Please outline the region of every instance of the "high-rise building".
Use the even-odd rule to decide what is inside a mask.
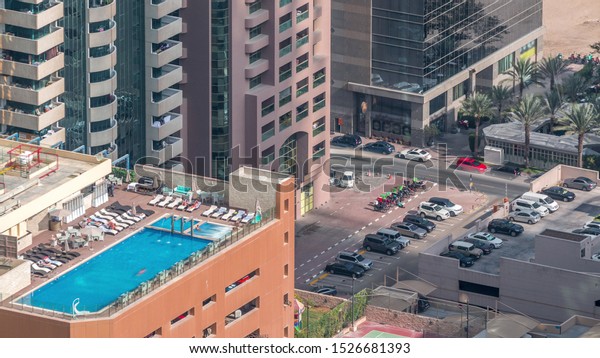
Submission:
[[[65,149],[73,150],[84,146],[87,154],[103,153],[114,159],[123,154],[129,154],[131,159],[170,168],[180,167],[174,159],[183,152],[183,145],[178,133],[182,128],[183,121],[179,111],[182,101],[182,92],[176,87],[182,79],[182,70],[178,63],[183,51],[178,35],[182,32],[182,21],[179,15],[183,0],[150,0],[138,1],[86,0],[42,1],[35,4],[23,1],[7,0],[0,7],[1,64],[2,86],[7,88],[0,95],[2,134],[28,141],[38,139],[42,145],[63,145]]]
[[[329,151],[330,27],[330,2],[325,0],[211,0],[207,1],[188,1],[182,16],[187,31],[181,35],[186,54],[181,62],[184,70],[184,80],[181,87],[185,96],[182,111],[184,117],[183,136],[188,167],[200,174],[223,178],[242,164],[283,172],[295,176],[297,185],[296,200],[297,212],[301,215],[328,200],[328,193],[321,189],[327,184],[329,172],[327,161]]]
[[[467,93],[477,90],[485,90],[507,78],[504,74],[519,58],[530,58],[533,62],[541,58],[543,46],[542,0],[527,0],[515,2],[484,0],[427,0],[423,1],[401,0],[332,0],[332,56],[333,60],[332,119],[338,119],[336,130],[399,139],[421,146],[425,140],[424,130],[427,125],[435,126],[444,131],[455,122],[461,101]]]

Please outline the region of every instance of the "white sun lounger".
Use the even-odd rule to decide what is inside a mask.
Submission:
[[[148,204],[151,205],[156,205],[162,200],[165,198],[162,194],[159,194],[151,200]]]
[[[105,224],[110,220],[108,220],[101,218],[98,217],[94,215],[90,215],[90,218],[91,220],[99,222],[103,224]]]
[[[120,215],[114,212],[111,212],[105,209],[101,209],[100,212],[102,215],[107,216],[113,217],[113,218],[118,216]]]
[[[118,222],[124,223],[130,226],[135,224],[135,221],[131,220],[129,220],[126,218],[122,216],[121,216],[114,219]]]
[[[94,214],[95,218],[96,217],[110,221],[111,220],[115,217],[112,216],[104,215],[99,211]]]
[[[186,208],[189,204],[184,201],[182,201],[182,203],[175,209],[182,211],[186,209]]]
[[[221,207],[217,210],[219,211],[214,212],[211,216],[213,218],[218,218],[223,215],[228,211],[228,209],[224,207]]]
[[[237,222],[239,222],[246,214],[247,213],[243,210],[239,210],[237,214],[230,219],[230,221]]]
[[[229,209],[229,211],[221,217],[221,219],[226,221],[230,220],[230,218],[234,215],[236,211],[233,209]]]
[[[255,213],[249,213],[248,215],[244,217],[241,221],[243,223],[248,223],[255,217]]]
[[[163,201],[157,204],[157,206],[161,207],[165,207],[173,198],[169,196],[167,196]]]
[[[186,209],[187,212],[192,212],[197,209],[200,208],[201,204],[201,202],[199,201],[197,201],[193,204],[188,206]]]
[[[123,230],[124,229],[129,227],[129,225],[125,223],[117,221],[113,219],[113,220],[109,221],[115,226],[115,230],[119,231],[119,232]]]
[[[168,208],[173,209],[180,204],[183,200],[182,198],[176,198],[173,202],[167,205]]]
[[[201,214],[203,216],[209,216],[214,213],[216,209],[217,210],[218,207],[216,205],[212,205],[212,206]]]
[[[46,267],[42,267],[38,265],[36,264],[38,263],[32,263],[31,267],[36,270],[43,271],[47,273],[50,273],[52,270]]]
[[[141,221],[143,219],[137,216],[134,216],[127,214],[129,213],[124,213],[120,216],[123,218],[137,222]]]

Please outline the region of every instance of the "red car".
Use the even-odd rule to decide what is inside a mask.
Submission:
[[[461,169],[466,170],[478,171],[479,173],[483,173],[487,170],[487,166],[484,164],[474,159],[475,158],[460,157],[457,161],[457,168]]]

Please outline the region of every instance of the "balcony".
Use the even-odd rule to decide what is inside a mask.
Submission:
[[[268,105],[263,107],[261,111],[261,114],[263,117],[273,112],[274,112],[275,105],[276,104],[272,103]]]
[[[171,0],[167,1],[161,0],[153,0],[149,1],[145,1],[145,15],[155,19],[159,19],[183,7],[183,0]]]
[[[325,154],[325,147],[322,148],[317,150],[313,149],[313,153],[312,158],[314,160],[316,160],[324,156]]]
[[[164,139],[159,147],[151,149],[149,155],[152,157],[156,158],[157,162],[159,162],[155,164],[159,165],[164,163],[169,160],[174,158],[179,155],[183,153],[183,142],[181,138],[173,137],[169,136]]]
[[[325,107],[325,100],[323,97],[323,99],[315,101],[314,100],[313,107],[313,112],[315,112]]]
[[[279,57],[282,57],[290,53],[291,53],[292,47],[291,43],[290,45],[289,43],[288,45],[282,48],[280,48],[279,53]]]
[[[326,78],[326,77],[325,73],[318,73],[314,75],[313,84],[313,88],[317,87],[325,82]]]
[[[245,51],[248,55],[249,54],[253,53],[259,50],[268,46],[269,44],[269,39],[268,35],[262,34],[259,35],[245,42]]]
[[[182,105],[183,101],[183,96],[181,90],[171,89],[166,89],[157,96],[153,96],[152,101],[150,105],[150,115],[157,116],[157,117],[169,112]]]
[[[159,20],[160,22],[159,27],[150,29],[147,36],[146,41],[154,43],[160,43],[165,41],[181,33],[183,28],[182,24],[182,20],[180,17],[170,16],[165,16]]]
[[[111,98],[111,102],[105,105],[90,108],[90,122],[96,122],[112,118],[116,115],[118,105],[116,96],[110,94]]]
[[[292,73],[292,69],[290,68],[282,72],[280,72],[279,77],[279,82],[282,82],[286,80],[291,77]]]
[[[35,131],[39,131],[52,125],[65,117],[65,105],[59,102],[55,102],[46,107],[42,110],[37,110],[33,113],[26,113],[19,109],[9,108],[0,109],[0,122],[4,124],[30,130]]]
[[[296,48],[298,48],[302,46],[307,43],[308,43],[309,39],[308,33],[307,35],[303,36],[304,37],[297,38],[296,43]]]
[[[101,28],[96,32],[92,32],[88,34],[89,38],[89,46],[90,48],[103,46],[111,44],[116,41],[117,33],[116,21],[109,20],[109,28],[105,29]]]
[[[6,25],[12,25],[30,29],[39,29],[47,25],[59,20],[63,17],[64,7],[63,2],[50,2],[48,8],[38,13],[32,13],[26,9],[20,11],[16,10],[0,9],[0,22]]]
[[[296,19],[296,23],[299,23],[305,20],[309,17],[309,12],[310,11],[306,10],[302,12],[298,11],[297,14]]]
[[[262,141],[265,141],[274,136],[275,132],[275,128],[274,127],[262,133],[261,138]]]
[[[308,89],[308,84],[305,84],[305,85],[297,89],[296,93],[296,97],[299,97],[308,92],[309,88]]]
[[[52,127],[46,134],[42,136],[40,143],[41,146],[47,147],[51,147],[60,143],[65,143],[66,139],[66,132],[65,128],[52,126]]]
[[[269,11],[265,9],[261,9],[252,13],[245,18],[245,27],[248,29],[255,27],[269,20]]]
[[[104,95],[108,95],[112,93],[116,90],[117,86],[117,74],[115,70],[111,70],[110,77],[103,81],[96,82],[92,82],[88,84],[90,93],[90,97],[98,97]]]
[[[291,3],[293,1],[291,0],[279,0],[279,7],[283,7]]]
[[[149,128],[149,139],[155,140],[157,141],[172,135],[178,131],[182,130],[183,126],[183,117],[181,114],[169,112],[162,116],[160,120],[155,121]]]
[[[117,60],[117,54],[116,47],[111,45],[109,50],[104,55],[96,57],[88,57],[90,72],[99,72],[105,70],[111,69],[116,66]]]
[[[112,143],[116,140],[117,136],[117,130],[118,128],[117,121],[111,118],[111,127],[105,130],[90,133],[90,146],[94,147],[108,144]]]
[[[300,106],[297,110],[296,118],[296,122],[298,122],[307,117],[308,115],[308,105],[307,105],[302,108]]]
[[[168,40],[161,43],[161,46],[155,51],[150,53],[147,61],[147,65],[151,66],[156,68],[161,67],[173,61],[182,57],[183,53],[183,47],[180,41]]]
[[[309,63],[308,59],[305,60],[297,64],[296,69],[297,74],[299,72],[300,72],[305,69],[308,68],[309,64]]]
[[[262,73],[268,71],[269,67],[269,61],[265,59],[261,59],[249,65],[244,69],[245,71],[245,78],[250,79],[255,77]]]
[[[291,28],[292,26],[292,21],[290,18],[279,25],[279,33],[281,33]]]
[[[312,133],[313,137],[314,137],[325,131],[326,127],[325,123],[323,123],[319,125],[318,126],[313,128],[313,132]]]
[[[183,75],[182,67],[177,65],[168,64],[155,71],[153,69],[153,73],[149,83],[150,90],[154,92],[160,92],[182,81]]]
[[[56,47],[64,42],[64,29],[60,27],[53,27],[51,32],[37,39],[29,39],[16,36],[11,33],[0,34],[1,48],[4,49],[38,55],[43,53],[52,48]]]
[[[48,76],[64,68],[64,53],[59,53],[58,55],[49,60],[42,62],[23,63],[14,61],[5,57],[4,59],[0,59],[0,74],[7,75],[13,76],[35,80],[39,80]]]
[[[15,83],[8,85],[9,84],[0,85],[0,89],[3,99],[32,105],[39,106],[63,94],[65,86],[65,82],[63,78],[55,77],[48,82],[45,87],[38,89],[28,88]]]
[[[114,18],[116,14],[116,1],[112,0],[112,1],[105,0],[107,1],[90,1],[90,6],[88,10],[89,20],[90,23],[97,22]]]

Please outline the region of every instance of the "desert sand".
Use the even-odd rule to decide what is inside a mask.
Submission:
[[[600,41],[600,0],[544,0],[543,11],[544,24],[546,28],[544,51],[544,56],[555,55],[561,53],[566,57],[573,53],[589,54],[592,50],[588,45]]]

